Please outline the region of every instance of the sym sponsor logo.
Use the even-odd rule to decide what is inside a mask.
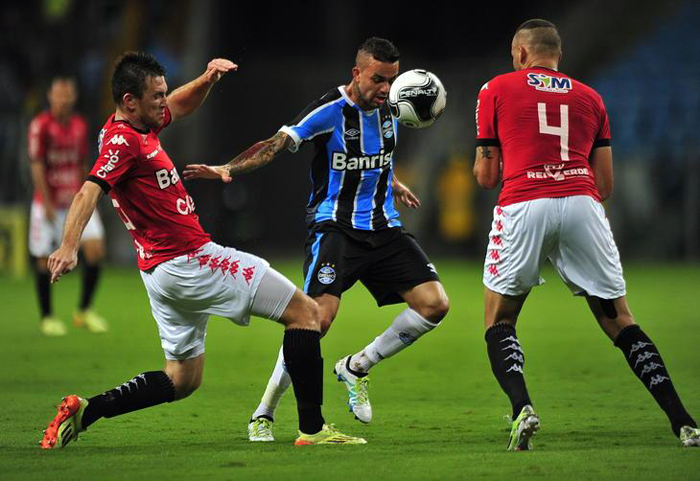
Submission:
[[[393,152],[384,153],[382,149],[379,154],[375,155],[348,158],[347,154],[343,152],[333,152],[331,166],[333,170],[344,171],[365,170],[381,168],[382,169],[387,168],[391,166]]]
[[[536,90],[555,93],[568,93],[572,88],[571,78],[555,77],[549,75],[538,73],[527,73],[528,81],[528,85],[533,86]]]

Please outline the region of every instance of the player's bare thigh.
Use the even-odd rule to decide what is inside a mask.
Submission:
[[[418,285],[400,294],[406,302],[408,306],[430,322],[437,323],[441,321],[446,315],[449,310],[449,300],[442,284],[438,281],[429,281]]]
[[[621,330],[630,325],[635,324],[634,318],[630,310],[625,296],[620,297],[612,300],[604,300],[596,297],[586,296],[588,304],[594,316],[605,333],[610,339],[614,341]]]
[[[204,359],[204,353],[198,356],[184,360],[166,360],[166,365],[164,371],[172,381],[175,389],[175,400],[183,399],[193,393],[201,384],[203,375]]]
[[[520,312],[529,292],[515,296],[505,296],[497,293],[487,288],[484,288],[484,304],[485,312],[484,325],[486,330],[495,324],[504,322],[515,326]]]
[[[279,320],[287,329],[303,329],[320,331],[320,314],[319,307],[315,300],[305,294],[297,288],[282,314]]]

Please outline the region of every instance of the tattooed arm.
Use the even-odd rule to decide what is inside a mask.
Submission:
[[[257,169],[269,163],[280,153],[289,147],[293,142],[292,138],[284,132],[277,132],[274,136],[266,140],[258,142],[237,156],[227,164],[219,166],[212,166],[201,164],[191,164],[186,166],[183,172],[184,178],[187,180],[197,178],[215,179],[219,178],[225,182],[230,182],[233,175],[240,175]]]
[[[484,188],[489,189],[495,188],[499,183],[501,175],[501,163],[500,148],[496,146],[477,146],[473,172],[479,185]]]

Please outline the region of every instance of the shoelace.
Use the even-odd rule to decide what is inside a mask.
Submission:
[[[368,404],[368,397],[369,377],[361,377],[363,378],[358,378],[355,385],[351,391],[352,396],[351,396],[353,403],[358,404]]]

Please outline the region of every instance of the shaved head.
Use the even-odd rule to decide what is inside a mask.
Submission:
[[[532,19],[523,23],[516,31],[514,39],[514,43],[527,47],[533,55],[540,56],[560,57],[562,51],[561,44],[561,39],[555,25],[548,21],[540,19]]]
[[[371,37],[363,42],[358,49],[356,57],[356,66],[361,67],[366,66],[370,59],[374,59],[380,62],[389,63],[394,63],[399,61],[400,55],[398,49],[388,40],[376,37]]]

